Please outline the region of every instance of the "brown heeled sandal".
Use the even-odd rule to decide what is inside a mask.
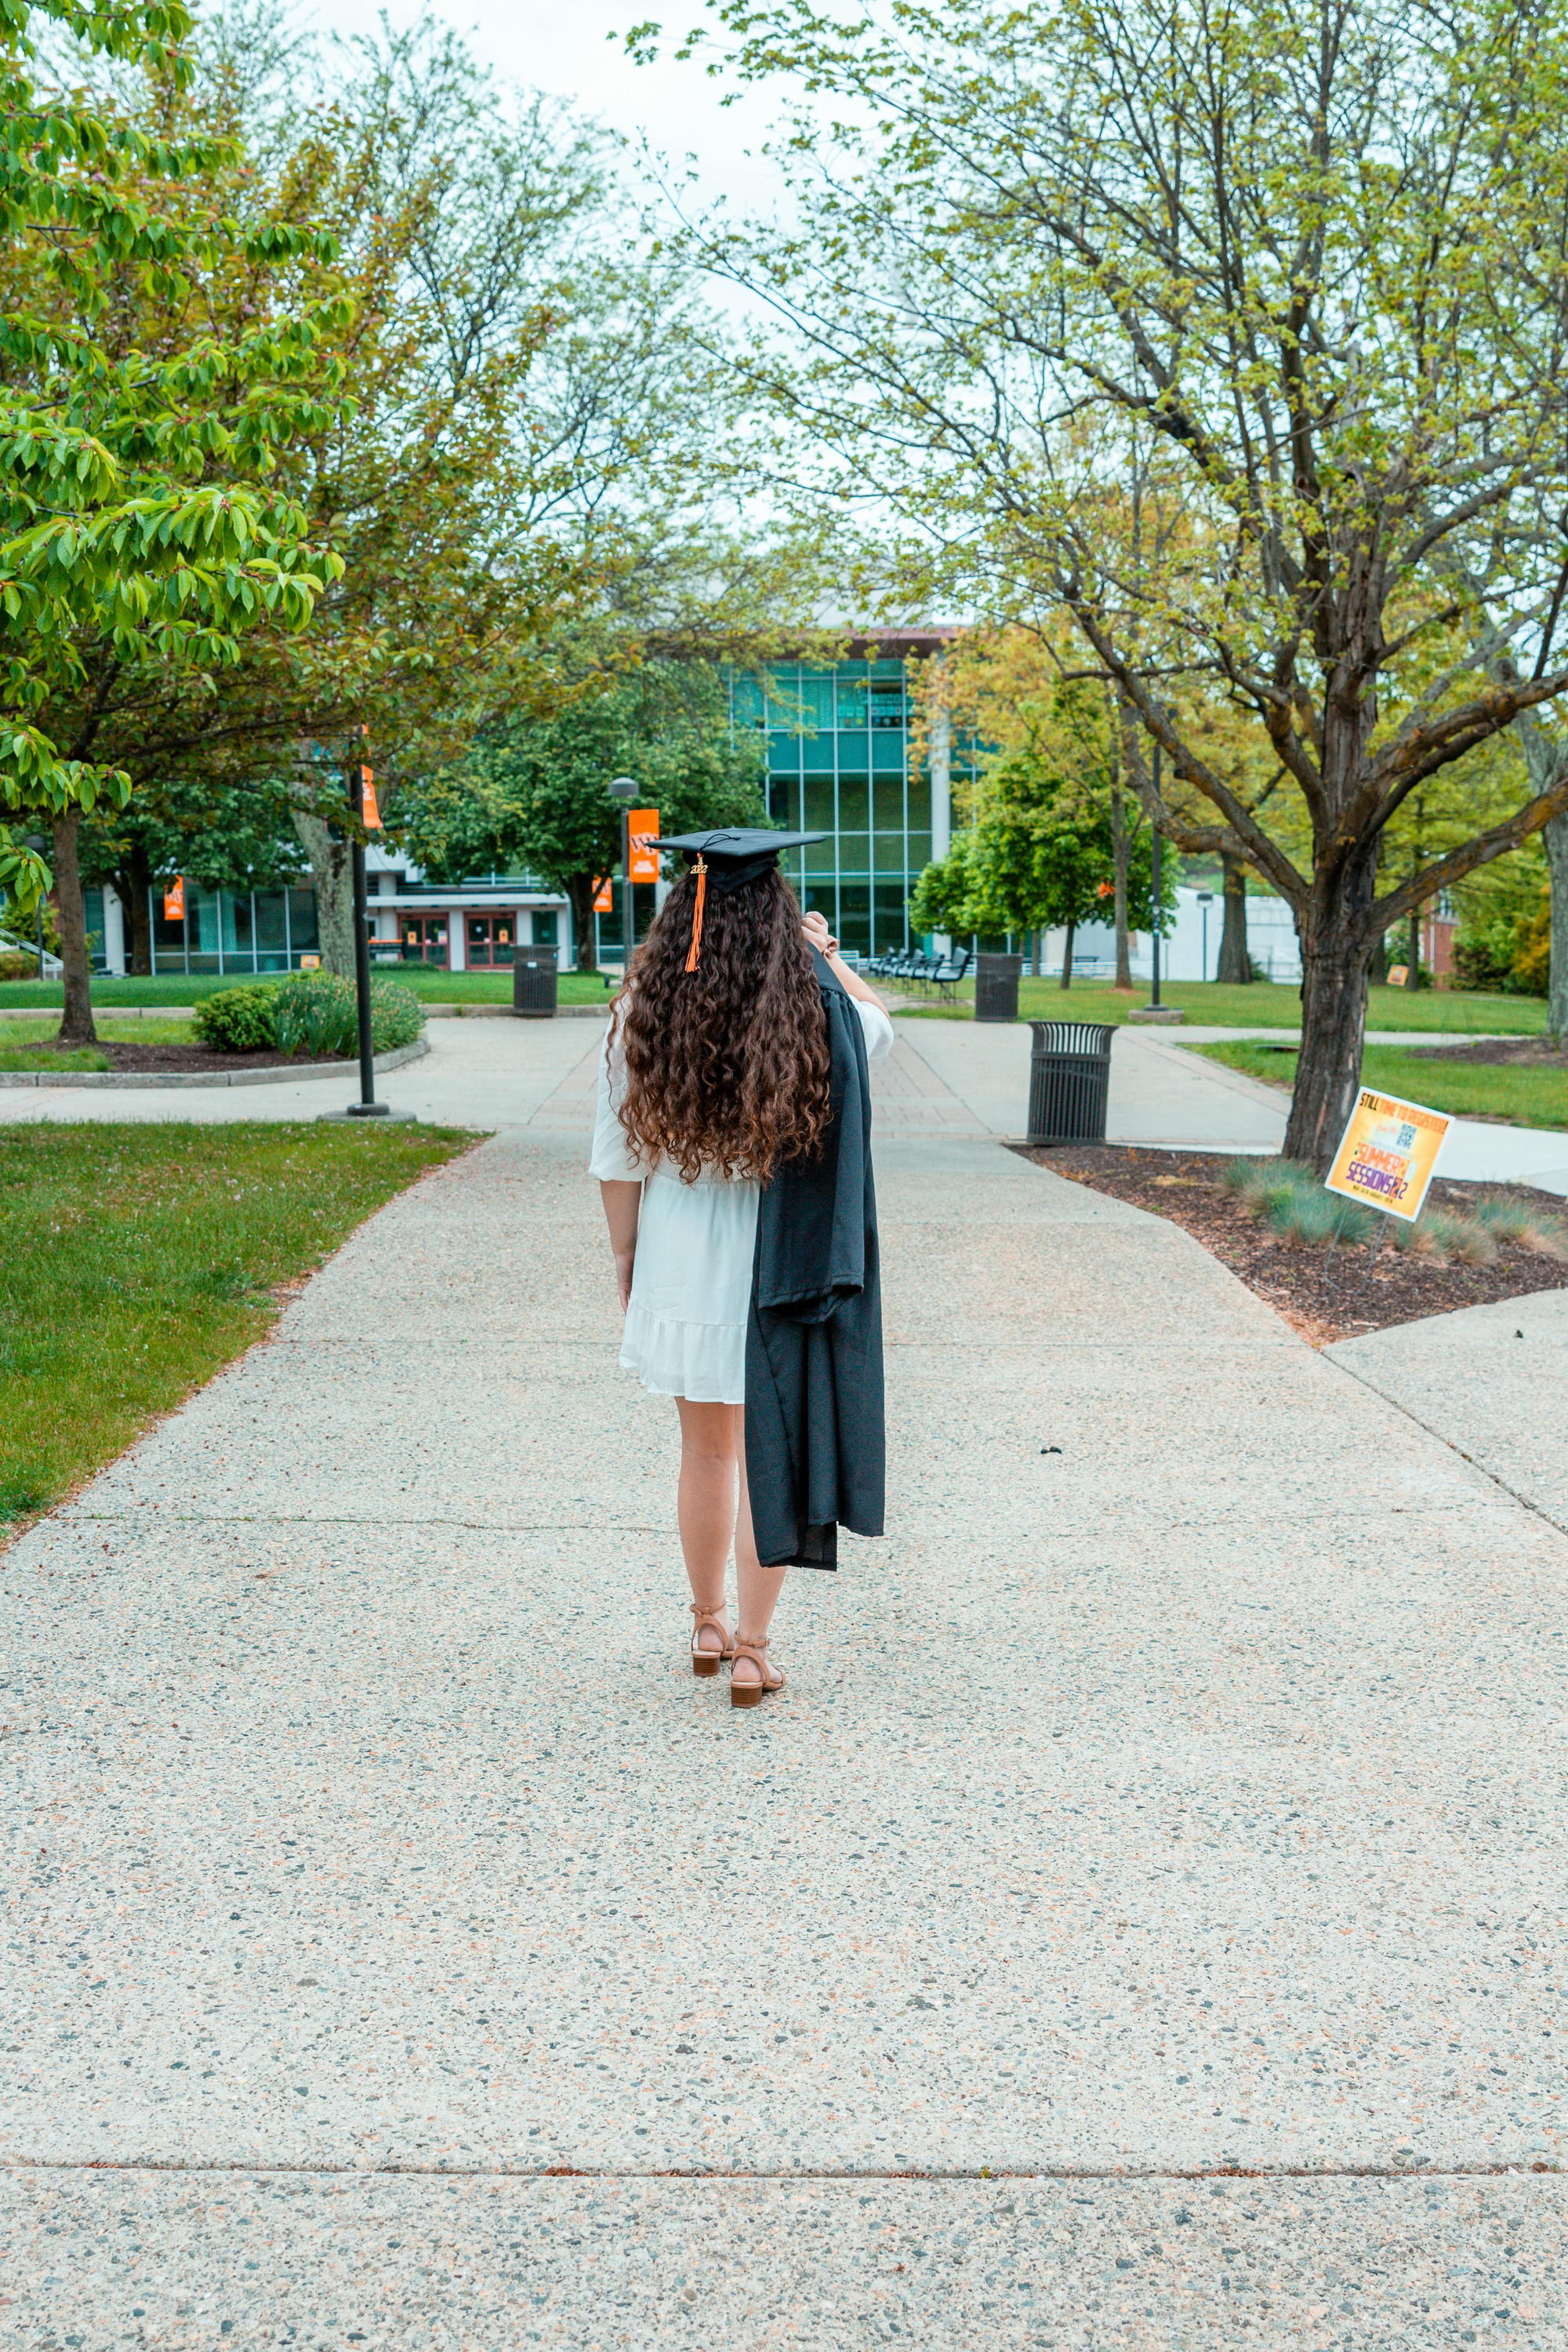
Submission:
[[[717,1675],[721,1664],[729,1664],[734,1656],[733,1638],[723,1622],[722,1612],[707,1609],[692,1602],[690,1612],[696,1621],[692,1630],[690,1649],[693,1675],[701,1679]],[[712,1624],[720,1633],[723,1646],[718,1649],[700,1647],[699,1635],[706,1624]]]
[[[731,1696],[732,1707],[751,1707],[761,1704],[763,1699],[785,1686],[786,1677],[781,1669],[770,1667],[763,1654],[768,1647],[767,1636],[750,1641],[736,1634],[731,1659],[742,1655],[750,1657],[758,1665],[760,1679],[756,1684],[738,1683],[731,1671]]]

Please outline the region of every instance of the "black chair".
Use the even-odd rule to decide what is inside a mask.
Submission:
[[[951,1003],[955,1003],[958,987],[967,974],[972,960],[972,950],[965,950],[942,961],[931,975],[931,984],[942,1001]]]

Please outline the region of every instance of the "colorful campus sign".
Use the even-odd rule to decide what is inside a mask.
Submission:
[[[166,922],[183,921],[184,915],[184,883],[183,876],[175,876],[166,887],[163,896],[163,918]]]
[[[1360,1092],[1325,1184],[1327,1189],[1409,1222],[1418,1218],[1450,1120],[1444,1114],[1363,1087]]]

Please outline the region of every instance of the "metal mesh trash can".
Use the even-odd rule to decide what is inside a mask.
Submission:
[[[1026,1140],[1037,1145],[1103,1141],[1105,1137],[1110,1052],[1115,1027],[1106,1024],[1064,1022],[1034,1022]]]
[[[1023,956],[982,951],[976,958],[974,1016],[975,1021],[1015,1022],[1018,1016],[1018,994]]]
[[[513,1013],[521,1018],[552,1018],[557,1012],[558,981],[557,948],[552,943],[517,946],[514,968]]]

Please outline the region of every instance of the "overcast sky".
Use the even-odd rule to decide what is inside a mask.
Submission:
[[[766,208],[776,183],[767,164],[746,153],[764,137],[771,107],[753,94],[727,109],[720,103],[723,91],[695,63],[680,65],[667,58],[650,67],[635,67],[626,57],[622,36],[634,25],[653,16],[667,27],[662,47],[669,47],[704,15],[700,0],[673,0],[667,9],[647,0],[431,0],[432,9],[464,33],[478,56],[508,80],[557,93],[635,141],[644,131],[654,148],[678,164],[689,152],[698,157],[705,193],[725,194],[736,209]],[[297,16],[325,32],[374,31],[382,11],[376,0],[305,0]],[[400,27],[419,15],[418,0],[391,0],[385,14]]]

